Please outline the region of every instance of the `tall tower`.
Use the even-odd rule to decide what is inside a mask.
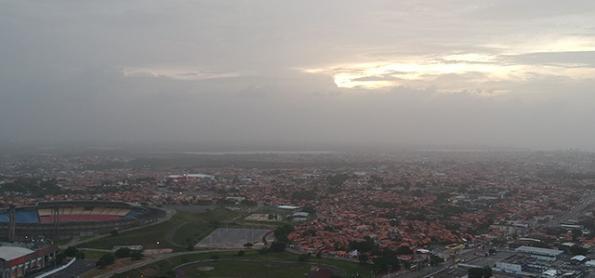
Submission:
[[[8,214],[9,214],[8,236],[8,240],[11,241],[11,242],[15,240],[16,226],[16,208],[14,205],[10,205]]]

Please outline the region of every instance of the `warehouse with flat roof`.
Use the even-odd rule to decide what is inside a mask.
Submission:
[[[515,251],[521,253],[527,254],[537,259],[544,260],[552,261],[557,259],[563,252],[562,250],[554,249],[543,248],[527,246],[521,246],[517,248],[516,247]]]

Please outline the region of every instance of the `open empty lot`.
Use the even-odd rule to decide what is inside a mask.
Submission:
[[[246,243],[251,243],[255,246],[262,245],[262,238],[272,230],[266,229],[236,228],[218,228],[194,246],[197,248],[243,248]]]

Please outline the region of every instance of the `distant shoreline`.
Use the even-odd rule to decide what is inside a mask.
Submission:
[[[183,154],[200,155],[245,155],[266,154],[305,154],[309,155],[324,154],[335,154],[338,152],[332,151],[269,151],[263,150],[261,151],[216,151],[194,152],[182,152]]]

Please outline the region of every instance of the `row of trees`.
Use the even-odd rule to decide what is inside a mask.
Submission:
[[[274,230],[275,241],[270,244],[269,250],[275,252],[280,252],[284,251],[287,246],[290,242],[288,238],[289,234],[294,230],[293,226],[292,226],[288,224],[285,224],[278,227],[278,228]],[[268,251],[265,248],[264,252]]]
[[[134,250],[127,248],[121,248],[112,253],[108,253],[100,257],[98,261],[96,262],[96,266],[100,268],[103,268],[110,265],[114,263],[116,259],[121,258],[129,258],[133,260],[139,260],[143,258],[143,253],[139,250]]]
[[[409,261],[400,261],[398,258],[399,255],[412,255],[415,251],[406,246],[401,246],[396,249],[391,249],[387,248],[381,249],[375,241],[366,235],[363,240],[357,241],[351,241],[348,246],[349,250],[358,250],[359,254],[358,259],[361,264],[368,264],[372,263],[376,272],[386,272],[399,271],[402,267],[407,268],[411,266]],[[428,263],[433,266],[437,265],[445,261],[437,255],[430,254]]]

